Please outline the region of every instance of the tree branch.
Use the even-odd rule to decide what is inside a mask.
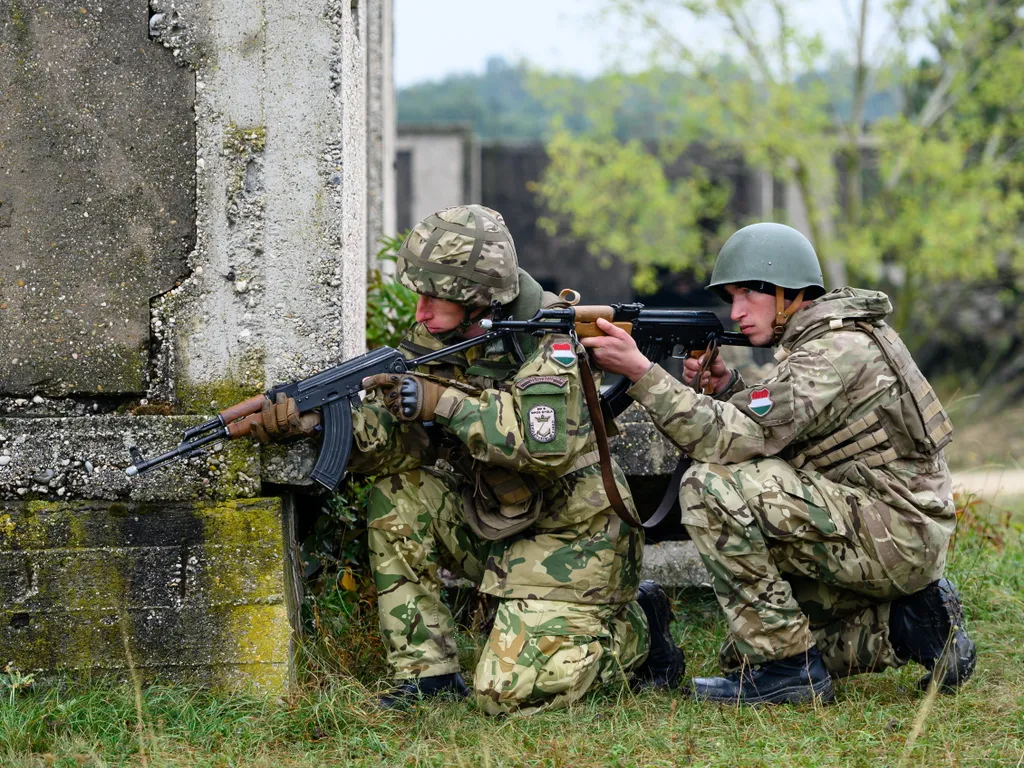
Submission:
[[[719,0],[718,5],[719,9],[729,21],[734,34],[744,45],[767,83],[775,84],[775,80],[769,63],[749,24],[749,20],[745,18],[740,18],[735,12],[730,0]],[[749,26],[744,30],[743,21]]]

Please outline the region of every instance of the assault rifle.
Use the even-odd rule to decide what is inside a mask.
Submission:
[[[579,337],[602,335],[595,322],[602,317],[631,333],[646,356],[656,361],[676,355],[676,349],[695,355],[721,344],[750,346],[744,334],[725,331],[719,318],[711,311],[645,309],[641,303],[600,306],[572,306],[541,309],[532,319],[519,321],[502,317],[500,304],[495,306],[492,319],[480,321],[485,333],[407,361],[401,352],[390,347],[380,347],[308,378],[281,385],[221,411],[214,419],[184,431],[181,443],[171,451],[147,460],[136,445],[129,449],[134,462],[124,471],[131,477],[177,460],[201,455],[208,444],[247,436],[255,423],[261,423],[264,398],[274,401],[279,392],[295,399],[299,414],[320,408],[322,444],[311,478],[328,489],[335,489],[343,477],[352,449],[351,407],[359,405],[363,378],[380,373],[406,373],[434,360],[503,338],[509,347],[519,349],[513,340],[515,334],[543,335],[553,333]],[[631,403],[626,394],[630,382],[620,376],[608,376],[601,389],[601,401],[614,418]],[[567,302],[579,296],[569,290],[562,293]]]
[[[712,355],[719,345],[751,346],[749,339],[740,332],[726,331],[715,312],[663,309],[646,309],[642,303],[623,304],[558,307],[540,310],[532,319],[521,321],[502,319],[480,321],[482,327],[491,332],[499,331],[540,335],[551,333],[571,335],[581,338],[604,335],[596,325],[598,319],[608,320],[632,336],[641,352],[655,363],[667,358],[699,357],[710,351]],[[615,418],[633,402],[626,393],[632,383],[621,375],[605,375],[600,392],[602,404]],[[562,291],[562,297],[571,303],[579,296],[573,291]]]

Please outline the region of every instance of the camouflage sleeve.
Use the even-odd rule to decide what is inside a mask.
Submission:
[[[358,474],[393,474],[433,463],[436,457],[424,426],[419,423],[402,423],[381,405],[377,403],[375,396],[370,396],[357,408],[352,411],[354,446],[348,470]]]
[[[761,456],[772,456],[803,435],[807,429],[845,390],[843,380],[833,365],[822,354],[799,350],[783,361],[769,378],[753,387],[737,392],[727,402],[696,393],[674,378],[658,365],[651,369],[628,393],[648,411],[657,427],[683,451],[697,460],[718,463],[734,463]]]
[[[567,337],[550,336],[518,371],[509,390],[488,389],[475,396],[451,387],[446,390],[438,404],[435,419],[465,444],[473,457],[487,463],[530,474],[557,476],[568,470],[576,461],[590,441],[591,428],[579,381],[576,353]]]

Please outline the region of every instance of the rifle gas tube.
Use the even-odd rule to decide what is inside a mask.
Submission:
[[[641,303],[557,307],[541,310],[530,320],[486,320],[481,322],[482,327],[492,332],[505,331],[542,335],[548,333],[568,334],[573,331],[580,338],[603,335],[595,322],[600,318],[612,322],[632,336],[643,354],[655,362],[671,357],[701,354],[710,347],[717,345],[750,346],[750,340],[740,332],[726,331],[719,317],[711,311],[648,309]],[[619,375],[606,375],[601,388],[601,399],[613,416],[617,416],[631,404],[632,400],[626,393],[630,386],[629,380]]]

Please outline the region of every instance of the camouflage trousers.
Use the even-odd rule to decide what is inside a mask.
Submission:
[[[460,668],[455,642],[455,627],[450,610],[442,599],[438,569],[443,566],[479,584],[487,562],[489,543],[475,536],[463,521],[457,476],[434,470],[417,470],[383,478],[372,489],[368,506],[369,550],[377,589],[381,629],[397,679],[456,673]],[[568,706],[598,684],[628,680],[631,671],[644,661],[650,644],[645,616],[636,601],[614,604],[586,604],[516,597],[499,600],[494,624],[476,667],[473,684],[477,704],[489,714],[527,713]]]
[[[863,490],[833,483],[818,472],[798,470],[780,459],[768,458],[728,465],[696,463],[686,473],[679,493],[684,523],[699,551],[731,631],[719,658],[725,671],[803,653],[816,644],[833,676],[842,676],[900,666],[908,661],[897,656],[888,638],[889,602],[919,590],[942,575],[947,540],[926,542],[921,534],[918,552],[907,552],[910,567],[885,567],[863,523],[866,515],[882,515],[896,538],[913,541],[894,510],[871,499]],[[940,539],[946,535],[941,528],[932,534]]]

